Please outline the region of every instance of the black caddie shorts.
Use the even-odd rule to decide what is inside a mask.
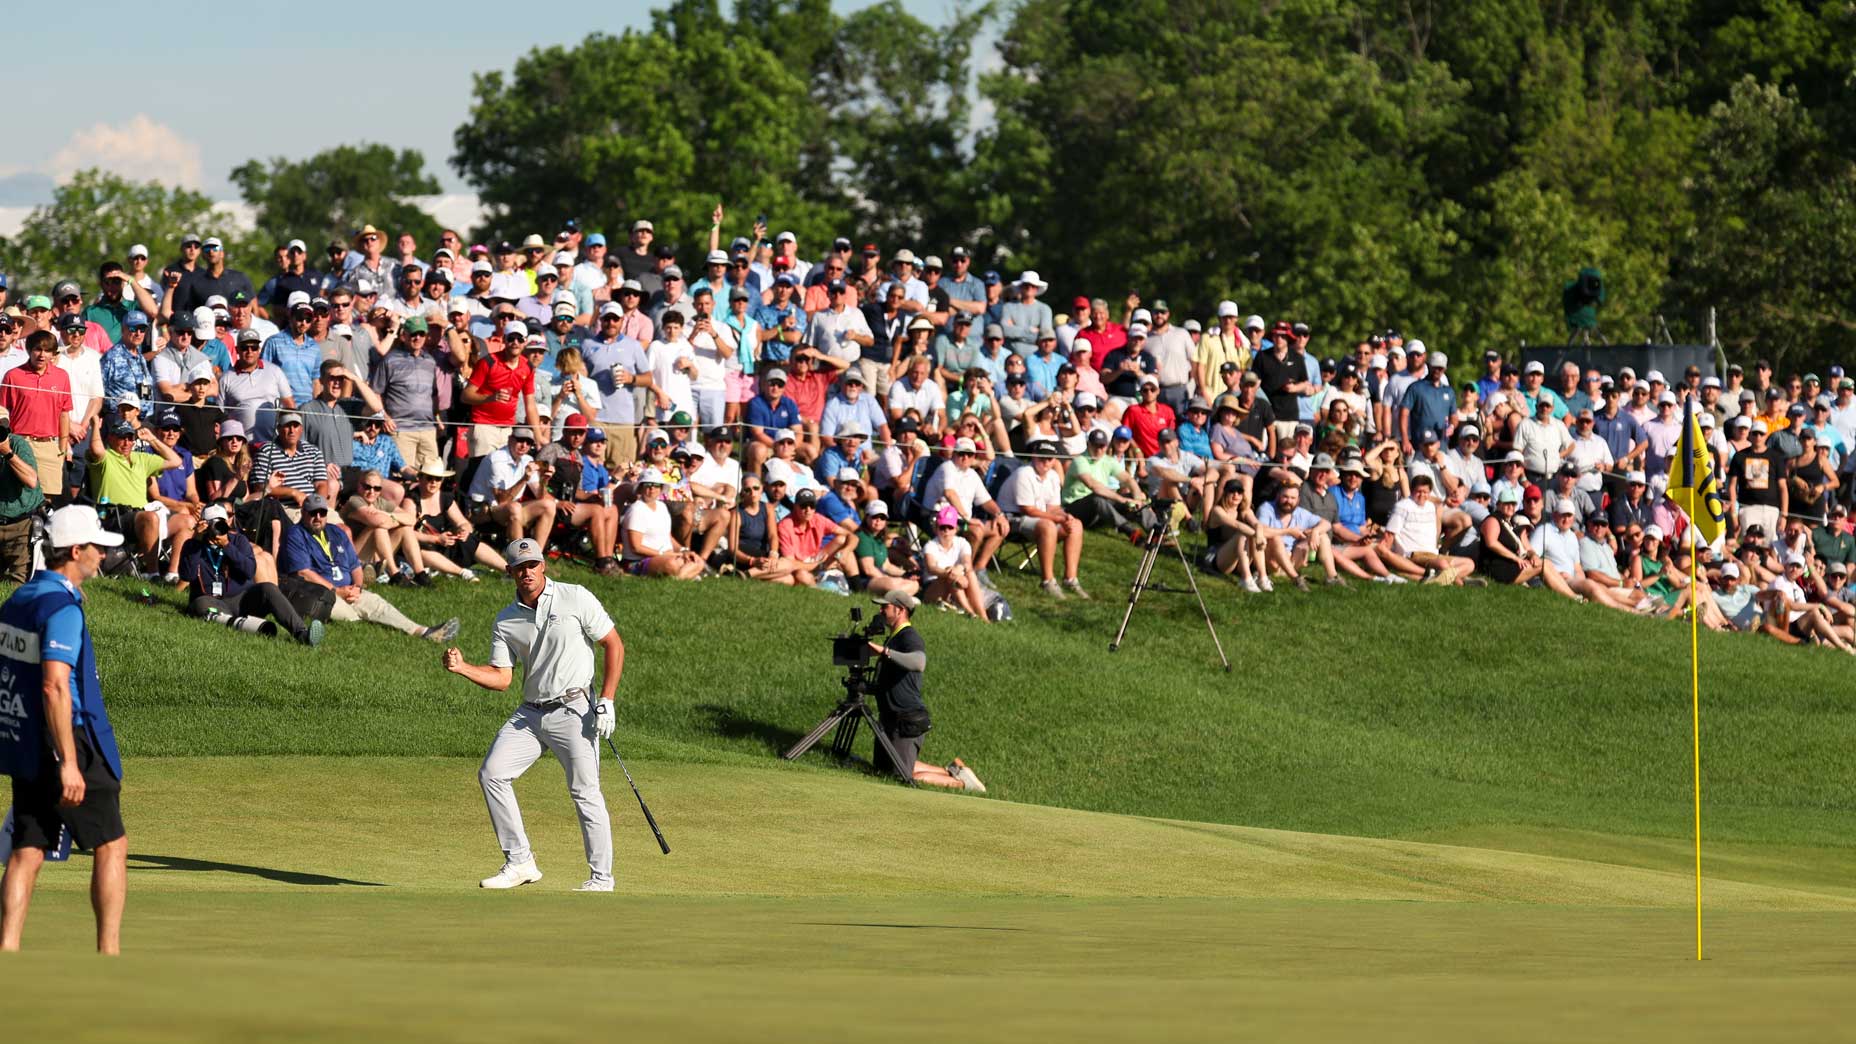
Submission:
[[[13,779],[14,848],[56,849],[60,842],[60,830],[69,829],[75,848],[88,852],[126,835],[120,809],[121,782],[112,775],[106,762],[94,749],[82,731],[74,737],[78,764],[87,785],[85,800],[76,807],[60,807],[61,789],[58,767],[47,757],[39,777],[31,780]]]

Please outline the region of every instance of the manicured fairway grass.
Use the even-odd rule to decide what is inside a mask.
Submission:
[[[147,760],[132,778],[132,899],[123,961],[105,965],[86,955],[85,860],[48,870],[22,957],[0,961],[6,995],[36,999],[10,1010],[8,1034],[147,1040],[585,1040],[589,1036],[687,1040],[848,1039],[880,1026],[886,1039],[1060,1040],[1197,1039],[1563,1040],[1578,1037],[1828,1041],[1848,1034],[1856,893],[1848,885],[1712,880],[1711,961],[1692,961],[1687,881],[1676,872],[1509,852],[1140,819],[909,791],[832,772],[640,761],[634,767],[674,846],[670,858],[658,855],[623,786],[607,786],[619,856],[620,895],[570,895],[582,871],[578,840],[554,764],[543,761],[519,786],[546,880],[514,894],[483,894],[471,885],[496,862],[468,759],[220,758]],[[1807,878],[1848,871],[1839,853],[1792,853]]]

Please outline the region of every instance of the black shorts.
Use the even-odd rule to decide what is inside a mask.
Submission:
[[[105,760],[94,750],[85,734],[79,731],[75,737],[77,762],[87,786],[84,802],[73,808],[60,807],[61,789],[58,767],[47,758],[44,768],[35,780],[13,779],[14,848],[54,849],[59,846],[61,830],[69,830],[75,848],[88,852],[126,835],[120,809],[120,781],[113,776]]]
[[[911,737],[903,737],[893,727],[885,730],[885,734],[902,762],[900,775],[912,777],[914,766],[918,760],[925,734]],[[877,743],[873,752],[873,764],[878,772],[887,773],[895,771],[885,751]]]

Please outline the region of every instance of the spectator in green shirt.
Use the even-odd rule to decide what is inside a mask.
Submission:
[[[1840,563],[1848,567],[1856,566],[1856,537],[1850,534],[1847,524],[1848,508],[1843,504],[1833,502],[1830,508],[1828,523],[1815,527],[1812,531],[1812,541],[1817,557],[1827,566],[1832,563]]]

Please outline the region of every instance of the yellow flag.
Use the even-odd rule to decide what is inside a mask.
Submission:
[[[1724,531],[1725,511],[1719,483],[1714,468],[1714,458],[1702,435],[1694,413],[1694,400],[1691,396],[1685,403],[1682,434],[1670,463],[1667,490],[1668,498],[1686,513],[1699,532],[1700,543],[1713,543]]]

